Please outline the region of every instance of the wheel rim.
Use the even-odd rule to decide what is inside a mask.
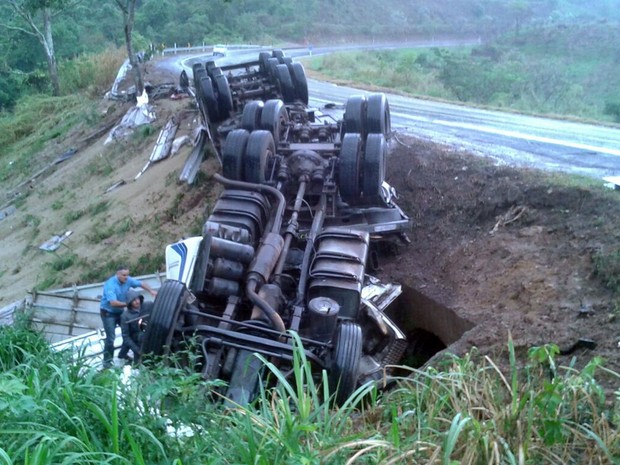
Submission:
[[[283,102],[277,98],[272,100],[268,100],[264,105],[261,116],[261,129],[269,131],[272,133],[273,139],[276,146],[283,138],[283,134],[286,130],[286,126],[289,120],[287,112]]]

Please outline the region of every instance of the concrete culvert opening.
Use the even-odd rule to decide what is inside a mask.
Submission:
[[[390,318],[407,334],[408,344],[402,364],[416,369],[422,366],[435,355],[460,339],[464,333],[472,328],[473,324],[457,315],[454,311],[419,291],[408,286],[403,286],[403,292],[393,312],[389,313]]]

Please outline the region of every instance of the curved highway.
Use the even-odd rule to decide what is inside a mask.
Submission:
[[[502,112],[477,109],[469,107],[400,96],[388,93],[391,111],[393,129],[417,137],[489,157],[509,165],[534,167],[549,170],[570,172],[598,178],[620,176],[620,129],[617,128]],[[349,96],[364,92],[357,89],[309,79],[310,105],[320,108],[328,107],[339,118],[344,103]],[[254,49],[230,50],[225,57],[215,58],[220,65],[256,60],[258,51]],[[200,57],[184,55],[170,57],[159,62],[161,67],[174,68],[180,71],[181,67],[191,68],[191,63],[199,59],[205,60],[204,54]],[[365,46],[315,48],[312,53],[322,54],[345,49],[359,49]],[[286,49],[287,55],[294,57],[309,56],[309,48]],[[427,42],[403,46],[446,46],[452,43],[431,43]],[[379,46],[370,45],[365,48],[396,48],[404,45],[387,44]]]

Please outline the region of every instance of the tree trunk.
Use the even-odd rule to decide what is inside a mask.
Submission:
[[[130,0],[128,3],[128,8],[125,14],[125,25],[124,29],[126,45],[129,61],[133,70],[134,82],[136,89],[136,96],[142,95],[144,88],[144,86],[140,66],[137,58],[133,51],[132,38],[132,31],[134,22],[135,0]]]
[[[55,54],[53,37],[52,32],[52,22],[51,18],[52,16],[50,8],[43,8],[44,34],[43,41],[41,41],[45,51],[49,75],[52,87],[53,96],[60,96],[60,89],[57,65]]]

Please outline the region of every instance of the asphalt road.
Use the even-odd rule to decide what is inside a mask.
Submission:
[[[620,176],[620,128],[608,127],[547,118],[534,117],[511,113],[484,110],[463,106],[388,94],[394,130],[482,155],[510,165],[535,167],[547,170],[570,172],[599,178]],[[357,89],[309,79],[310,105],[321,108],[328,105],[337,117],[347,97],[363,92]],[[387,49],[408,46],[430,46],[426,43],[419,43],[313,48],[312,53],[316,55],[346,49]],[[228,56],[216,59],[219,65],[255,60],[258,52],[254,50],[229,51]],[[166,66],[175,67],[180,71],[180,65],[190,66],[195,57],[185,56],[171,57]],[[286,54],[293,57],[308,56],[309,48],[287,49]],[[435,46],[454,46],[454,42],[436,42]]]

